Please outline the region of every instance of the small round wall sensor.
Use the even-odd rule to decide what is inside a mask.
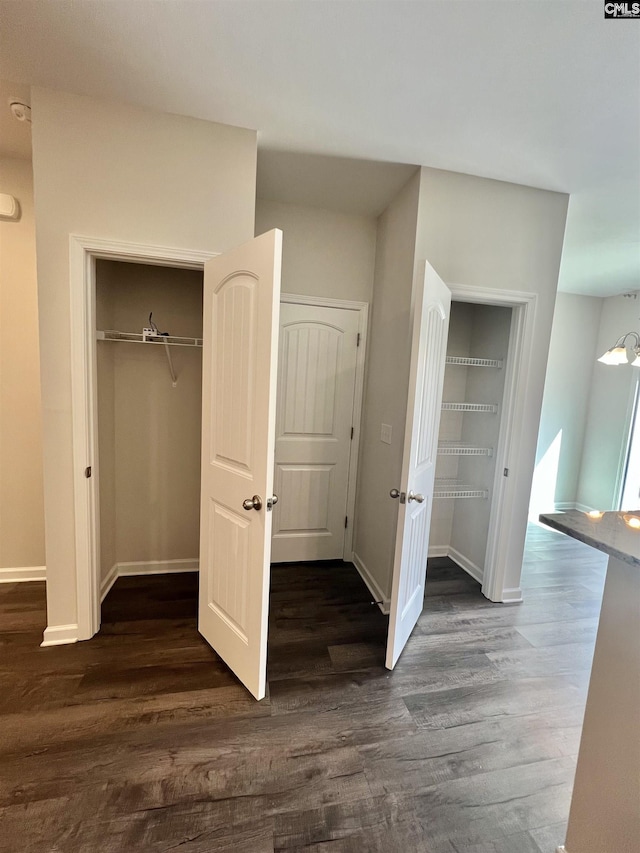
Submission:
[[[16,99],[10,99],[9,102],[10,109],[13,115],[18,121],[25,122],[31,122],[31,110],[30,106]]]

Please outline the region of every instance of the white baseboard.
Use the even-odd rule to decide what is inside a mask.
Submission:
[[[449,550],[448,546],[444,545],[445,546],[429,546],[428,553],[428,558],[449,557]]]
[[[118,565],[116,562],[111,568],[105,578],[102,580],[100,590],[100,601],[102,603],[117,579],[118,577]]]
[[[122,577],[152,574],[176,573],[198,571],[199,567],[199,558],[192,558],[190,559],[180,559],[157,561],[125,562],[117,563],[117,573],[118,577]]]
[[[593,507],[580,503],[576,502],[573,508],[580,511],[585,512],[590,512],[597,511],[597,508]]]
[[[196,557],[187,559],[181,559],[158,561],[142,561],[115,563],[101,583],[101,602],[103,601],[118,578],[152,574],[162,574],[198,571],[199,567],[199,561]]]
[[[360,557],[354,551],[352,557],[352,561],[370,592],[383,614],[388,615],[390,608],[390,599],[386,597],[380,587],[364,564]]]
[[[13,583],[20,582],[41,581],[46,580],[46,566],[33,566],[29,567],[0,568],[0,583]]]
[[[483,577],[483,570],[458,551],[448,545],[430,546],[428,550],[428,558],[447,557],[451,559],[461,568],[465,571],[478,582],[482,585]]]
[[[522,590],[519,586],[518,588],[508,588],[504,589],[501,599],[501,603],[517,603],[523,600]]]
[[[78,641],[78,624],[69,624],[65,625],[50,626],[45,629],[43,637],[42,647],[74,643]]]
[[[448,550],[448,555],[451,559],[471,576],[475,580],[482,585],[484,570],[478,566],[466,557],[460,552],[453,548],[449,547]]]

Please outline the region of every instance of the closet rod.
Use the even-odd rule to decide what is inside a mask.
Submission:
[[[142,334],[122,332],[114,330],[98,330],[95,337],[99,340],[123,342],[169,346],[202,347],[202,339],[196,338],[189,338],[177,336],[165,336],[159,335],[156,339],[144,338]]]

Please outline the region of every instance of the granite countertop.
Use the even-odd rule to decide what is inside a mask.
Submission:
[[[621,512],[587,513],[575,510],[570,510],[563,513],[543,514],[539,516],[540,521],[549,526],[624,562],[640,567],[640,510]]]

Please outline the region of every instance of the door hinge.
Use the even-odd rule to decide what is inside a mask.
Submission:
[[[344,524],[345,530],[348,526],[348,516],[345,516],[345,520]]]
[[[361,346],[360,345],[361,339],[361,334],[359,331],[357,334],[357,347]]]
[[[354,428],[352,425],[350,436],[351,440],[353,440],[354,434]]]
[[[93,467],[89,466],[85,468],[84,474],[85,478],[91,478],[92,474],[92,468]]]

